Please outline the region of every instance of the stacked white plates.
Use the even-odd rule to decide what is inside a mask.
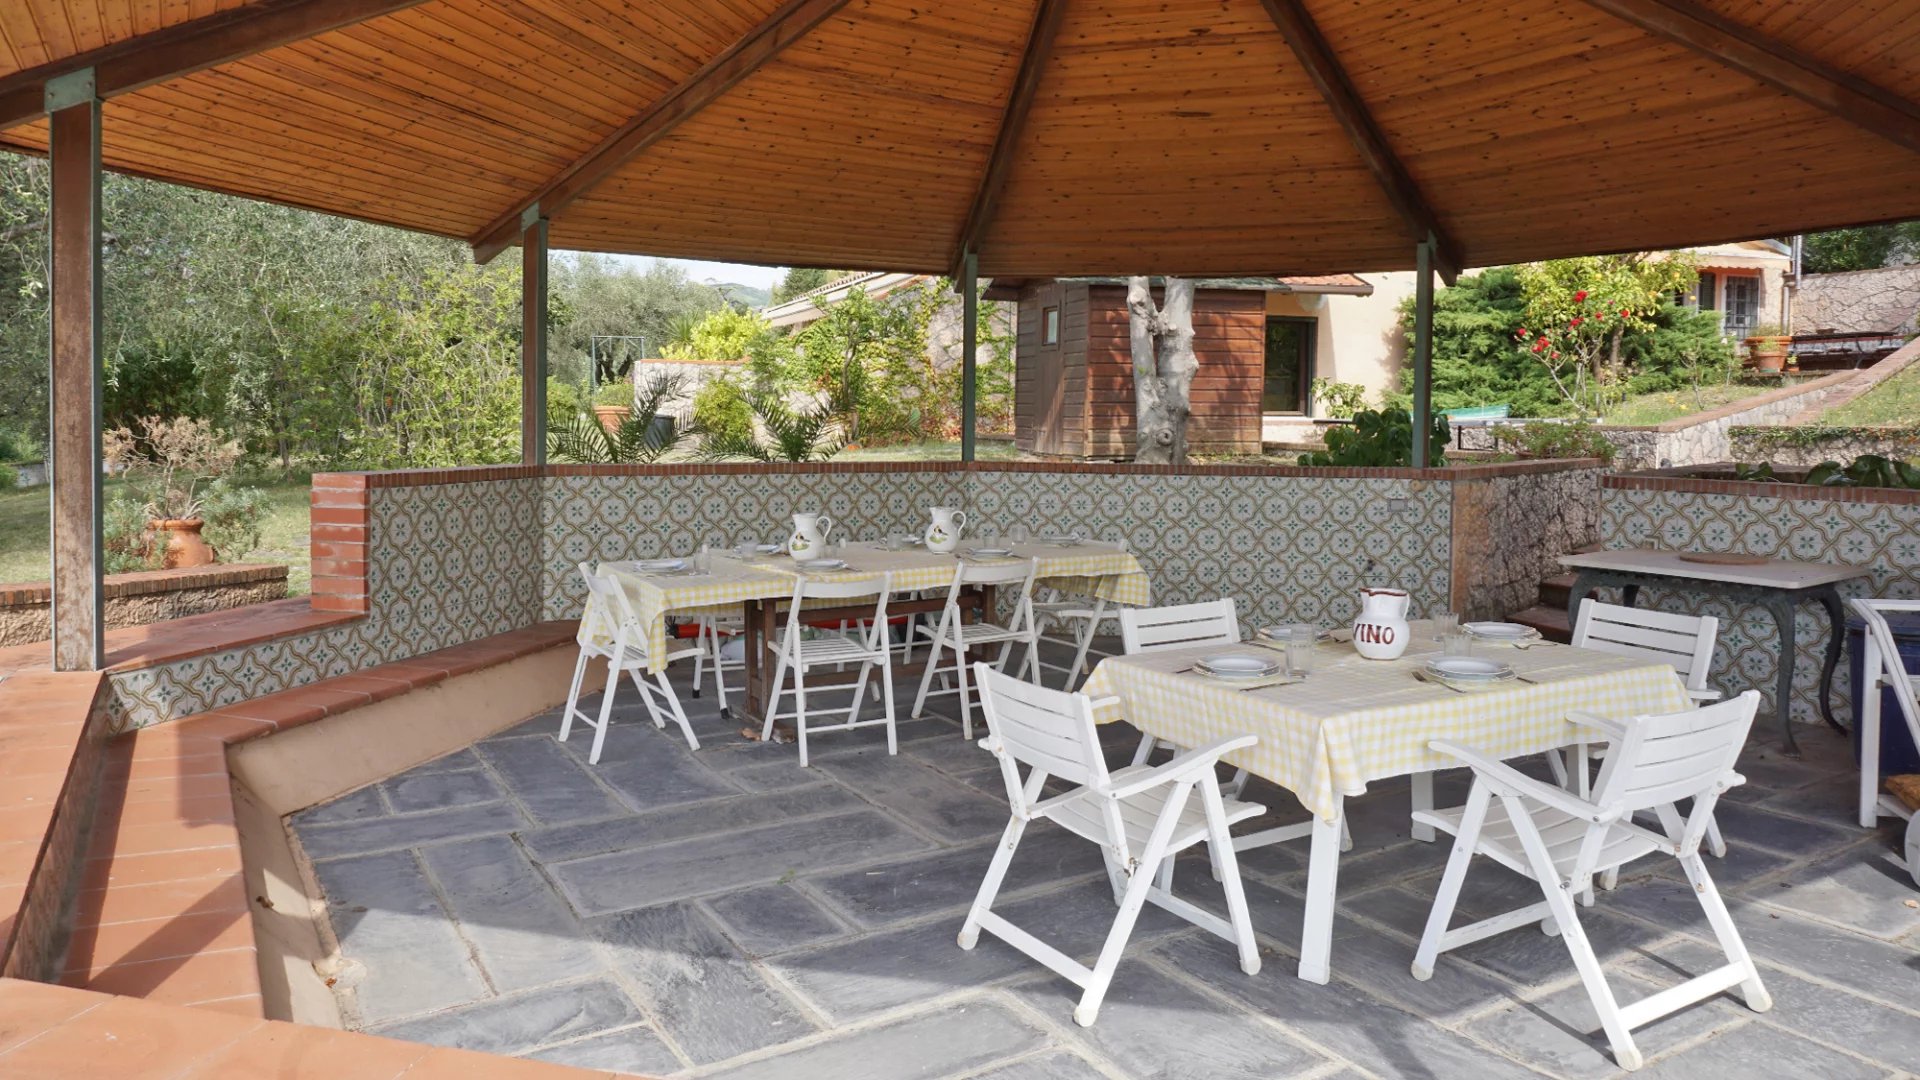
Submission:
[[[755,546],[755,550],[759,553],[764,555],[781,554],[786,554],[786,549],[784,545],[763,543]]]
[[[675,558],[663,558],[665,559],[639,560],[632,564],[639,572],[648,574],[669,573],[675,573],[686,569],[688,564],[685,559]]]
[[[1494,643],[1510,644],[1527,642],[1540,637],[1539,631],[1523,624],[1508,622],[1469,622],[1463,624],[1462,628],[1475,638]]]
[[[1051,545],[1065,547],[1077,546],[1082,542],[1078,537],[1067,534],[1042,534],[1038,539],[1042,542]]]
[[[1428,660],[1424,670],[1428,677],[1452,686],[1469,690],[1485,689],[1513,680],[1516,676],[1509,664],[1469,657],[1436,657]]]
[[[994,547],[982,547],[973,549],[970,553],[972,557],[982,559],[1003,559],[1011,557],[1013,553],[1010,549]]]
[[[1223,653],[1201,658],[1195,662],[1195,669],[1205,674],[1224,679],[1258,679],[1280,674],[1284,669],[1284,663],[1272,656],[1249,653]]]
[[[795,563],[796,567],[804,571],[813,572],[835,571],[846,569],[848,564],[843,559],[825,558],[802,560]]]

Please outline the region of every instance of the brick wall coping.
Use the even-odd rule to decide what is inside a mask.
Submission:
[[[306,596],[285,599],[107,631],[104,636],[107,672],[122,673],[249,645],[303,634],[360,620],[365,615],[314,610]],[[46,670],[50,665],[48,642],[38,642],[0,648],[0,678],[22,672]]]
[[[1797,385],[1785,386],[1703,412],[1653,425],[1601,425],[1605,431],[1649,431],[1661,433],[1670,433],[1721,420],[1786,399],[1827,390],[1862,376],[1875,369],[1865,368],[1837,372]]]
[[[104,576],[102,597],[106,599],[245,584],[286,579],[289,567],[279,564],[216,564],[209,566],[116,574]],[[0,606],[24,606],[51,602],[51,585],[47,582],[0,585]]]
[[[78,836],[77,823],[56,831],[56,815],[81,810],[92,801],[87,790],[68,792],[70,785],[86,785],[86,777],[75,775],[88,737],[87,727],[105,677],[99,672],[37,672],[0,681],[0,762],[4,762],[4,783],[0,783],[0,971],[12,970],[15,933],[25,920],[47,926],[65,897],[68,863],[50,839],[57,834]],[[29,916],[29,903],[40,909]]]
[[[1743,481],[1732,479],[1732,463],[1710,466],[1695,466],[1621,474],[1606,474],[1601,477],[1602,488],[1618,490],[1661,491],[1832,502],[1920,506],[1920,490],[1810,486],[1802,484]],[[1702,477],[1702,470],[1723,470],[1726,478],[1711,474]]]

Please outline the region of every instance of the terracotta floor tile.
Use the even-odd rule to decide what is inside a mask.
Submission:
[[[0,725],[0,754],[11,755],[16,752],[34,749],[63,748],[71,752],[83,736],[84,723],[77,721],[68,725],[30,725],[10,726]]]
[[[116,797],[128,805],[159,801],[192,799],[208,797],[231,798],[231,781],[226,773],[164,778],[149,778],[124,782],[109,780],[103,782],[103,791],[117,791]]]
[[[303,699],[297,700],[281,694],[275,694],[223,708],[222,713],[260,720],[282,728],[308,723],[325,715],[324,706],[317,702]]]
[[[238,846],[237,830],[231,823],[213,822],[197,824],[175,819],[169,814],[152,821],[122,820],[110,842],[112,847],[104,848],[96,844],[94,854],[103,854],[110,849],[116,856],[152,854]]]
[[[446,1048],[433,1048],[404,1073],[404,1080],[589,1080],[594,1077],[606,1080],[612,1076],[607,1071],[579,1069],[526,1059],[507,1057]]]
[[[10,841],[0,842],[0,885],[22,885],[26,883],[38,858],[41,842],[35,841]]]
[[[137,1000],[109,999],[0,1057],[0,1074],[48,1080],[108,1078],[115,1080],[140,1080],[174,1076],[232,1043],[263,1023],[220,1013],[158,1008]]]
[[[194,1003],[186,1007],[224,1012],[234,1015],[251,1018],[265,1018],[265,1010],[262,995],[257,992],[234,997]]]
[[[18,808],[0,810],[0,840],[15,842],[32,842],[44,836],[55,811],[56,800],[49,800],[44,803]]]
[[[8,774],[0,788],[0,810],[8,810],[39,807],[51,807],[65,783],[65,775],[45,775],[30,777],[16,777]]]
[[[0,1055],[58,1025],[111,999],[100,995],[72,988],[14,979],[0,980]],[[0,1060],[0,1072],[5,1072],[5,1062]]]
[[[89,978],[63,976],[62,982],[72,986],[82,982],[90,989],[172,1004],[187,1005],[260,992],[257,953],[252,947],[217,952],[204,952],[188,957],[129,964],[112,967]]]
[[[96,856],[88,860],[81,882],[82,889],[117,887],[121,885],[190,880],[239,875],[242,870],[240,852],[236,846],[231,848],[215,848],[147,855],[115,854],[109,857]]]
[[[6,760],[6,775],[11,779],[48,774],[65,776],[73,757],[73,746],[55,746],[20,750],[8,753]]]
[[[270,1021],[197,1065],[186,1075],[193,1080],[254,1080],[298,1076],[324,1076],[350,1080],[392,1080],[430,1051],[427,1046],[324,1028]]]
[[[271,724],[246,716],[217,711],[191,716],[175,723],[179,726],[197,735],[218,739],[229,745],[271,733]]]
[[[367,694],[369,703],[388,699],[410,691],[413,687],[405,680],[379,677],[377,670],[329,679],[324,685],[330,690]]]
[[[442,681],[447,677],[446,669],[427,663],[418,663],[411,660],[377,666],[367,670],[365,674],[375,677],[403,681],[416,689]]]
[[[237,910],[177,914],[169,917],[74,929],[66,959],[67,973],[93,977],[110,968],[193,956],[197,954],[253,946],[253,922],[244,908]]]
[[[224,776],[228,770],[224,754],[186,757],[138,758],[124,765],[111,764],[104,772],[104,781],[110,783],[121,781],[136,782],[157,779],[176,779],[181,777],[207,775]]]
[[[219,878],[118,886],[113,888],[88,890],[80,894],[75,903],[74,924],[79,927],[116,924],[186,914],[249,910],[249,903],[244,880],[237,876]]]

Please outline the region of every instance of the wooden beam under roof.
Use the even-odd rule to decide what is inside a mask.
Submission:
[[[1404,222],[1411,242],[1434,241],[1438,271],[1450,285],[1461,268],[1461,252],[1441,226],[1429,204],[1385,138],[1322,34],[1299,0],[1262,0],[1272,19],[1399,216]]]
[[[1727,19],[1689,0],[1586,0],[1591,6],[1624,20],[1657,37],[1688,48],[1784,92],[1830,112],[1911,151],[1920,152],[1920,104],[1817,59],[1763,33]]]
[[[241,59],[256,53],[417,5],[425,0],[262,0],[256,3],[171,26],[0,77],[0,131],[38,118],[45,113],[45,85],[51,79],[92,67],[96,92],[100,100],[135,91],[159,82]]]
[[[532,195],[505,211],[469,239],[477,263],[487,262],[518,240],[522,214],[536,206],[543,217],[551,218],[636,155],[706,107],[845,5],[848,0],[786,0],[776,11],[660,99],[559,172]]]
[[[961,276],[960,268],[969,253],[977,253],[982,238],[991,221],[995,204],[1005,184],[1014,148],[1022,131],[1041,77],[1051,55],[1066,0],[1039,0],[1025,49],[996,136],[996,140],[963,224],[954,255],[954,280]]]

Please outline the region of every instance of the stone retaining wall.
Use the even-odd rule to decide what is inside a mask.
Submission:
[[[287,595],[288,566],[274,564],[237,564],[109,575],[104,578],[103,611],[106,629],[129,627],[282,599]],[[0,647],[50,640],[50,584],[44,583],[0,586]]]
[[[1730,460],[1743,463],[1769,462],[1778,467],[1810,467],[1825,461],[1847,462],[1858,456],[1871,454],[1904,460],[1920,457],[1920,428],[1842,427],[1740,427],[1730,431]]]
[[[1601,426],[1599,430],[1616,448],[1615,468],[1624,471],[1701,465],[1728,461],[1732,453],[1730,434],[1735,427],[1780,424],[1817,406],[1864,372],[1844,371],[1799,385],[1786,387],[1697,415],[1652,426]]]

